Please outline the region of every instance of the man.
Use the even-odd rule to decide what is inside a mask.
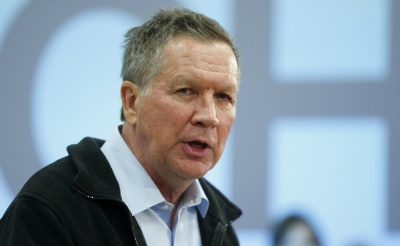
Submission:
[[[232,40],[219,24],[205,16],[186,9],[171,9],[160,11],[143,25],[127,31],[122,72],[123,82],[121,87],[122,109],[121,117],[124,122],[106,142],[89,137],[67,148],[69,155],[42,169],[29,180],[5,213],[0,222],[0,245],[211,245],[239,245],[231,223],[241,215],[241,211],[202,177],[217,163],[222,153],[235,117],[237,96],[239,84],[238,54]]]

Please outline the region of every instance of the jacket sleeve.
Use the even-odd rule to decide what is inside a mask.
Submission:
[[[39,197],[29,196],[19,196],[9,207],[0,221],[0,245],[19,245],[73,245],[73,243],[64,224],[60,215],[55,212],[56,210],[52,205]]]

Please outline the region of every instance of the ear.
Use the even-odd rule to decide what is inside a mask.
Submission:
[[[121,93],[122,105],[123,113],[125,118],[125,122],[131,124],[129,125],[133,125],[136,123],[137,115],[137,108],[139,101],[140,94],[140,90],[138,86],[134,83],[130,81],[124,81],[121,86]]]

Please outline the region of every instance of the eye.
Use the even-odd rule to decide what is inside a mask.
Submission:
[[[187,88],[180,88],[182,89],[179,89],[178,88],[177,93],[182,94],[189,95],[187,94],[192,94],[193,92],[191,89]]]
[[[232,97],[225,93],[218,93],[216,94],[216,98],[217,98],[223,101],[227,101],[232,102]]]

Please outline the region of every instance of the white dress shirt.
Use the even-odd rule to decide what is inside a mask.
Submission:
[[[196,209],[197,208],[204,219],[209,205],[208,200],[198,180],[195,180],[188,188],[183,195],[176,214],[173,229],[170,229],[170,214],[174,206],[165,200],[153,181],[128,147],[117,128],[101,148],[108,161],[109,162],[120,187],[122,199],[138,222],[148,245],[166,246],[195,245],[201,245],[201,239]]]

